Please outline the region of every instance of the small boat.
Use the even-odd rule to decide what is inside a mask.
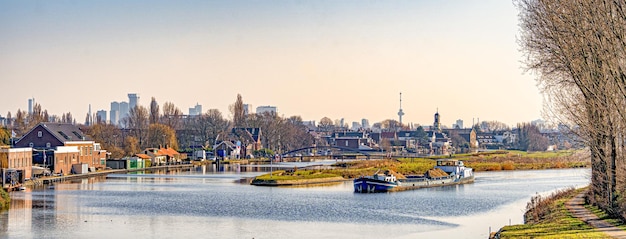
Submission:
[[[363,176],[354,180],[354,191],[358,193],[367,193],[384,192],[408,190],[429,187],[435,187],[470,183],[474,182],[473,168],[465,167],[462,161],[451,159],[438,159],[435,167],[427,172],[423,175],[413,175],[397,177],[390,171],[385,171],[384,175],[377,172],[371,176]]]

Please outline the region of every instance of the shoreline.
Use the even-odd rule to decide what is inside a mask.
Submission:
[[[352,180],[350,179],[346,179],[340,176],[334,177],[319,178],[307,179],[299,179],[277,180],[272,180],[256,179],[256,178],[252,180],[251,185],[260,186],[288,186],[307,185],[324,184],[329,183],[342,182]]]
[[[74,174],[48,177],[44,177],[27,181],[22,185],[31,187],[36,185],[45,184],[50,184],[56,182],[71,180],[87,178],[105,175],[115,173],[125,173],[143,171],[150,171],[162,169],[188,168],[195,166],[192,164],[180,164],[176,165],[172,165],[156,166],[144,168],[132,169],[116,169],[104,170],[82,174]]]

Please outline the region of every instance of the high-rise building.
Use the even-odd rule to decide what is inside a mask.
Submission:
[[[369,120],[367,119],[362,119],[361,122],[362,127],[365,129],[369,129],[370,127]]]
[[[267,112],[270,113],[274,113],[274,114],[278,113],[277,111],[277,107],[273,106],[260,106],[256,108],[256,113],[259,114],[263,114]]]
[[[107,111],[105,110],[100,110],[96,112],[95,123],[106,123],[107,115]]]
[[[119,105],[119,110],[120,114],[118,117],[118,122],[121,122],[124,118],[128,117],[129,113],[129,103],[125,102],[120,102]]]
[[[91,109],[91,104],[89,104],[87,116],[85,121],[85,125],[89,126],[92,125],[93,125],[94,121]]]
[[[455,128],[463,129],[464,128],[463,121],[464,120],[459,119],[457,120],[456,121]]]
[[[244,115],[247,115],[251,113],[252,111],[252,105],[248,104],[243,104],[243,107]]]
[[[29,100],[28,98],[28,113],[29,115],[33,113],[34,98],[30,98]]]
[[[194,116],[201,115],[203,113],[202,110],[202,106],[197,103],[194,107],[190,108],[189,109],[189,114],[190,116]]]
[[[129,93],[128,96],[129,100],[128,105],[129,103],[129,110],[135,108],[137,106],[139,99],[139,95],[135,93]]]
[[[358,129],[362,128],[360,123],[358,122],[352,122],[352,126],[351,129],[357,131],[355,130],[360,130]]]
[[[119,103],[114,101],[115,102],[111,102],[110,107],[110,117],[109,119],[111,124],[116,125],[119,123],[120,109],[120,105]]]

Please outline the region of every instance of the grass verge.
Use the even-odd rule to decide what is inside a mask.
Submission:
[[[317,170],[298,170],[293,172],[289,172],[282,170],[277,170],[270,174],[266,174],[262,175],[256,177],[255,180],[263,180],[267,181],[272,180],[276,181],[285,180],[298,180],[309,179],[328,178],[342,176],[336,174],[324,172]]]
[[[569,200],[584,189],[575,190],[571,189],[570,190],[557,192],[549,197],[534,197],[529,204],[529,211],[525,214],[526,224],[520,225],[505,226],[500,231],[500,238],[546,238],[550,239],[555,238],[610,238],[605,234],[600,232],[594,231],[592,227],[588,225],[580,219],[574,217],[565,207],[565,202]]]

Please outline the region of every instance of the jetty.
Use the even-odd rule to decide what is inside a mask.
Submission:
[[[115,173],[119,173],[123,174],[131,172],[146,171],[150,171],[164,169],[176,169],[191,168],[195,166],[192,164],[179,164],[175,165],[169,165],[148,167],[144,168],[122,169],[112,169],[86,173],[82,174],[74,174],[58,176],[44,177],[28,181],[24,184],[30,186],[40,184],[49,184],[57,182],[80,179],[93,177]]]

